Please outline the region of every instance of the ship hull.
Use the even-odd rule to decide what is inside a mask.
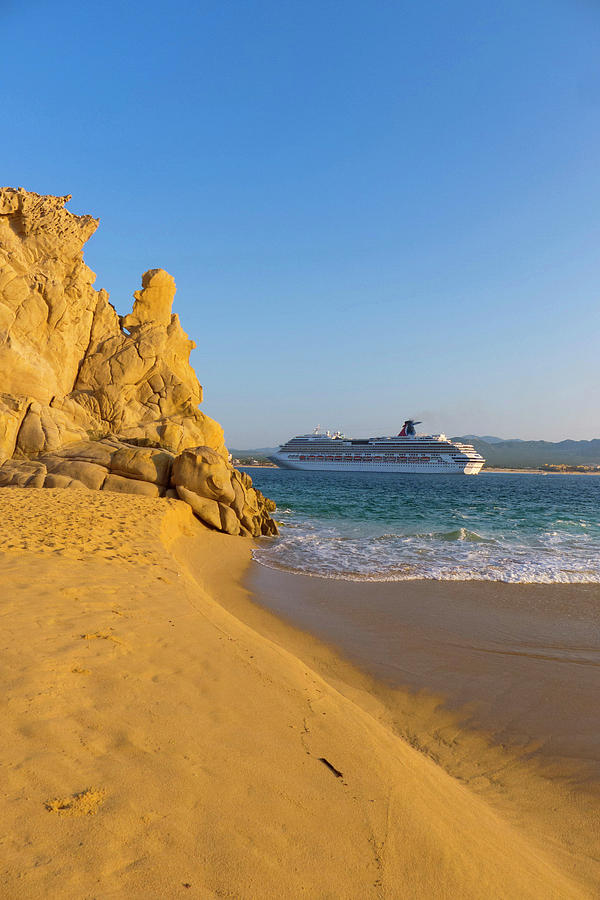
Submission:
[[[305,471],[380,472],[399,474],[442,474],[475,475],[479,473],[485,461],[474,461],[467,459],[463,461],[450,460],[446,461],[433,461],[414,463],[401,463],[370,460],[366,461],[350,461],[306,460],[290,459],[286,454],[277,453],[268,458],[281,468]]]

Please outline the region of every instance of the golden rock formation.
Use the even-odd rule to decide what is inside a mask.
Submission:
[[[207,525],[231,534],[274,534],[277,528],[269,514],[275,506],[252,487],[249,477],[230,466],[221,426],[198,409],[203,391],[188,360],[194,345],[171,310],[175,293],[175,279],[161,268],[147,271],[142,278],[142,289],[134,293],[133,311],[120,319],[104,290],[94,290],[95,275],[83,262],[83,245],[99,225],[96,218],[74,215],[63,207],[70,197],[42,196],[22,189],[0,188],[0,486],[17,485],[95,489],[181,497]]]

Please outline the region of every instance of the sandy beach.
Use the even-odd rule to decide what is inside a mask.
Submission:
[[[395,582],[357,582],[291,574],[262,566],[252,566],[246,579],[251,592],[273,611],[302,628],[317,634],[381,682],[444,698],[445,707],[460,712],[462,724],[487,733],[493,742],[524,753],[550,765],[573,766],[578,785],[600,783],[600,720],[596,707],[600,689],[600,586],[593,584],[510,584],[499,582],[414,580]]]
[[[485,630],[515,621],[520,601],[489,598],[483,623],[475,615],[474,597],[457,585],[438,587],[443,594],[408,600],[402,629],[408,662],[399,678],[369,666],[368,638],[355,644],[367,648],[364,659],[350,644],[366,625],[357,587],[340,583],[325,599],[334,608],[345,600],[349,612],[347,636],[325,635],[312,580],[272,573],[251,563],[251,541],[207,531],[182,502],[93,492],[6,488],[0,491],[3,738],[1,748],[2,898],[213,897],[565,898],[594,896],[598,885],[595,739],[579,726],[591,701],[592,669],[584,648],[570,647],[569,673],[554,716],[533,715],[542,698],[519,705],[536,654],[502,654],[485,676],[485,696],[501,717],[474,705],[467,672],[475,678]],[[454,635],[438,609],[448,589],[459,612]],[[511,701],[517,705],[518,728],[498,730]],[[576,623],[547,665],[558,672],[560,653],[582,625]],[[302,593],[312,615],[301,621],[290,613]],[[504,700],[488,686],[506,673]],[[327,643],[310,635],[311,628],[327,638]]]

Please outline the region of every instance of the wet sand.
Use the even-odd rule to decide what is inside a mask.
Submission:
[[[523,585],[487,582],[408,581],[391,583],[353,582],[290,574],[256,564],[249,570],[248,587],[269,609],[332,644],[360,667],[391,685],[437,694],[449,709],[460,710],[463,724],[486,731],[495,743],[531,749],[548,760],[561,761],[578,771],[582,783],[587,779],[600,783],[600,585]]]

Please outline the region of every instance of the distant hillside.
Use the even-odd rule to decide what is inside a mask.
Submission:
[[[476,440],[491,444],[499,443],[503,443],[507,441],[507,439],[501,438],[496,436],[486,435],[483,436],[471,434],[472,435],[465,435],[459,438],[455,438],[455,440],[467,441],[471,441]],[[521,442],[521,439],[508,439],[515,442]]]
[[[265,458],[271,455],[277,451],[280,447],[262,447],[264,448],[247,449],[243,450],[239,449],[227,448],[234,458],[244,458],[248,457],[259,458]]]
[[[512,440],[489,443],[482,439],[468,438],[470,442],[486,460],[487,466],[496,467],[535,468],[545,464],[558,464],[595,466],[600,465],[600,439],[581,441],[566,440],[559,442]],[[452,440],[466,440],[466,436],[454,438]]]

